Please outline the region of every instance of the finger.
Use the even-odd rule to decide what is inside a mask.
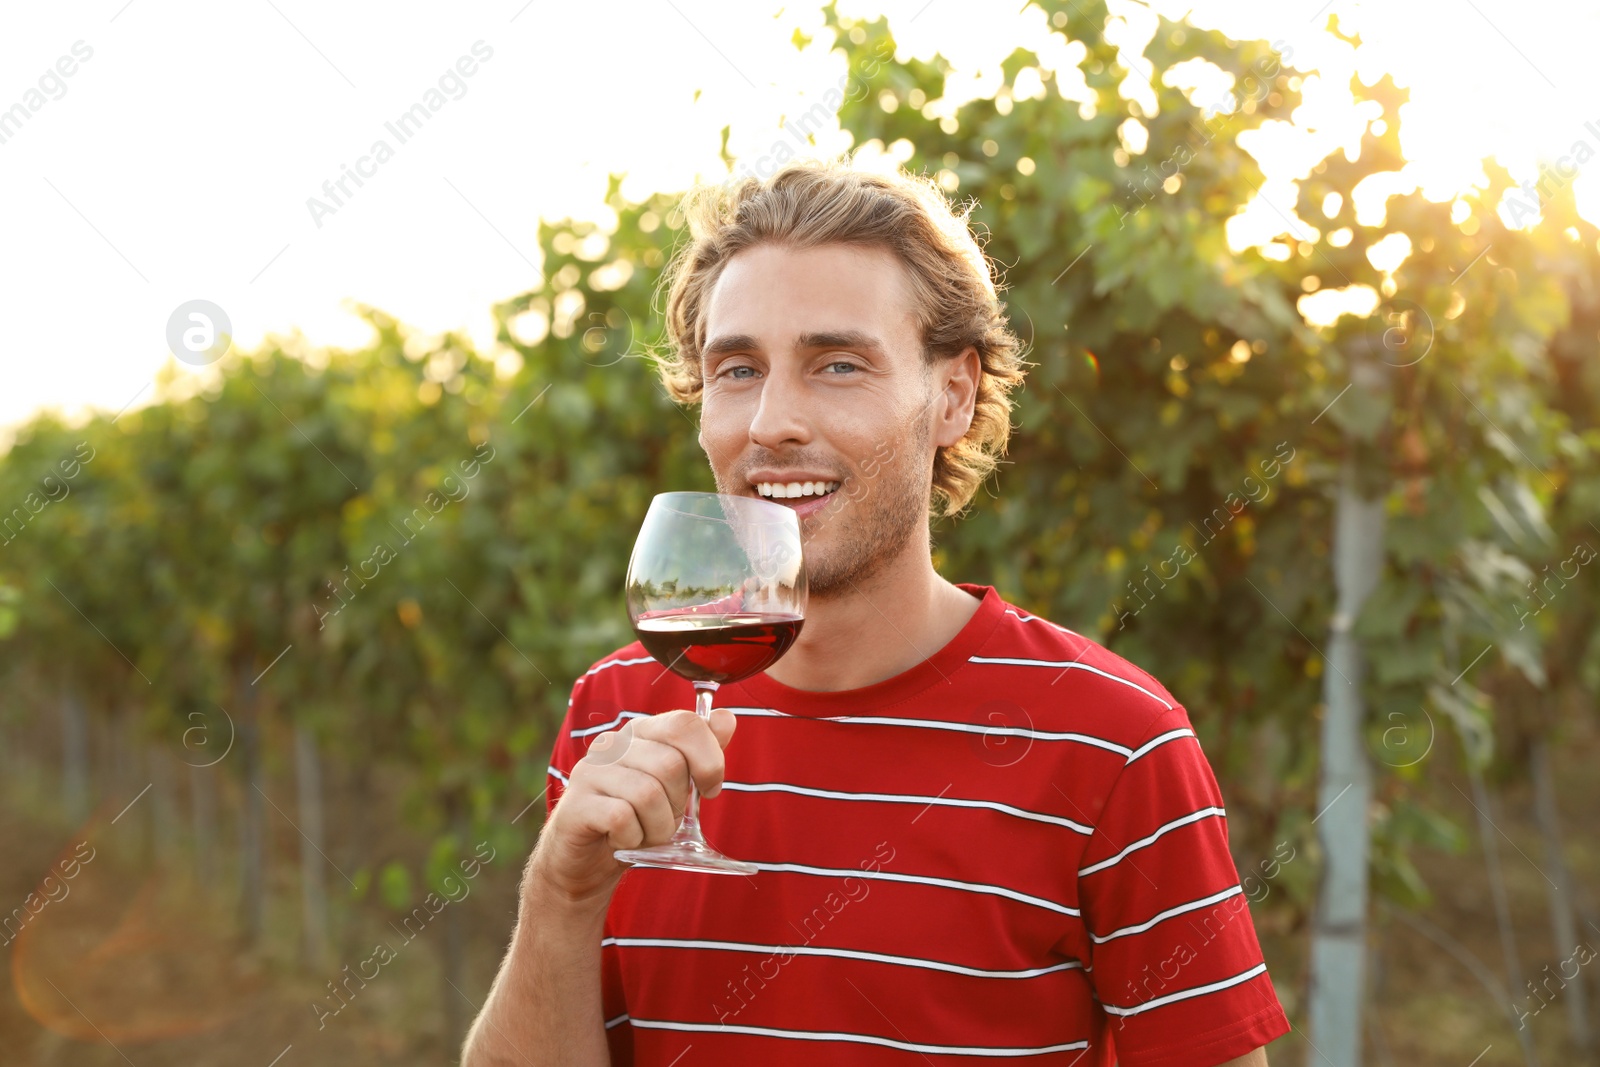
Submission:
[[[604,795],[622,800],[630,805],[641,831],[644,843],[649,845],[664,843],[670,840],[680,820],[679,810],[674,804],[662,782],[652,774],[633,768],[620,765],[606,769],[594,784]]]
[[[645,834],[636,810],[628,801],[613,796],[597,794],[589,798],[583,827],[597,839],[604,838],[613,850],[639,847],[644,840]]]
[[[625,757],[617,761],[618,766],[643,772],[657,779],[674,807],[680,809],[686,805],[690,781],[690,768],[684,753],[672,744],[641,737],[636,739],[628,749]]]
[[[707,721],[720,746],[726,748],[730,742],[737,726],[737,719],[733,712],[724,708],[718,708],[712,710]]]
[[[596,737],[589,747],[580,763],[592,766],[602,766],[618,762],[625,756],[633,741],[632,721],[619,729],[605,732]]]
[[[568,792],[575,788],[619,796],[611,787],[628,776],[618,777],[610,773],[617,769],[640,771],[658,780],[673,809],[681,811],[686,806],[691,776],[684,752],[670,743],[625,735],[620,730],[598,737],[589,751],[575,766],[569,779]]]
[[[737,719],[731,710],[714,708],[706,721],[720,747],[725,750],[731,741],[737,726]],[[702,791],[702,796],[714,797],[720,793],[722,786],[722,779],[726,773],[726,764],[724,756],[722,773],[714,785]]]
[[[720,786],[725,771],[721,744],[707,721],[690,711],[672,711],[633,721],[635,735],[671,745],[683,753],[697,787],[703,795],[714,795]]]

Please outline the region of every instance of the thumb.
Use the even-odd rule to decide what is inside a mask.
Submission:
[[[716,708],[711,711],[707,721],[720,746],[724,748],[729,744],[736,729],[737,721],[732,711],[724,708]]]

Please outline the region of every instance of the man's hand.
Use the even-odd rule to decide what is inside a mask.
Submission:
[[[685,709],[629,720],[621,729],[600,735],[573,769],[563,795],[552,812],[530,862],[529,878],[560,899],[575,902],[607,902],[626,868],[614,859],[614,850],[662,844],[670,840],[688,803],[690,775],[704,798],[719,793],[725,768],[723,752],[735,732],[736,720],[730,710],[716,709],[707,721]]]
[[[600,981],[602,931],[610,899],[626,867],[615,859],[613,851],[668,842],[687,804],[691,776],[704,796],[719,793],[724,773],[723,749],[735,733],[735,717],[728,710],[715,710],[708,721],[687,710],[633,719],[620,729],[600,735],[574,768],[528,862],[513,942],[463,1049],[462,1063],[474,1067],[514,1063],[574,1067],[602,1067],[609,1063]]]

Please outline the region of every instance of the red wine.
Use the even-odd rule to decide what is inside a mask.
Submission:
[[[713,614],[690,611],[669,611],[642,616],[633,623],[636,635],[650,655],[677,674],[692,681],[707,681],[719,684],[743,680],[768,668],[790,648],[802,629],[803,617],[790,614],[762,613]]]

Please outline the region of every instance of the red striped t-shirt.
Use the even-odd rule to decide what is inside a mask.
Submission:
[[[986,1060],[1090,1067],[1199,1067],[1223,1062],[1278,1038],[1289,1028],[1268,976],[1229,848],[1222,797],[1183,708],[1158,681],[1091,640],[1007,604],[992,586],[961,585],[982,600],[972,619],[944,648],[903,674],[857,690],[798,691],[763,675],[721,687],[715,702],[738,716],[721,795],[701,805],[703,830],[713,847],[760,868],[749,878],[630,867],[609,906],[602,952],[603,1001],[613,1065],[970,1064]],[[549,806],[595,737],[640,716],[694,706],[691,685],[657,665],[637,642],[597,662],[577,683],[551,760]]]

